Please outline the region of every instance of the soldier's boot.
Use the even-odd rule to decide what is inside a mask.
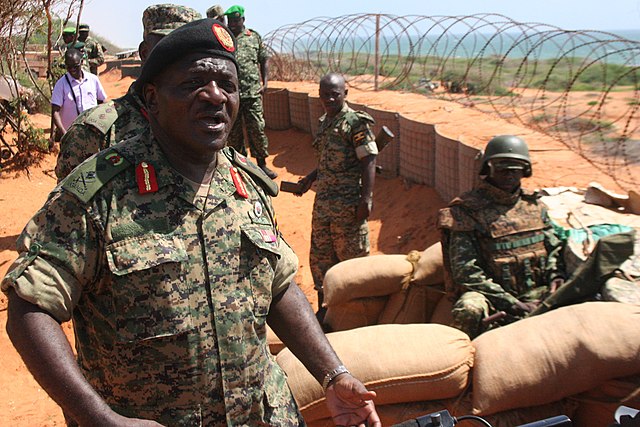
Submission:
[[[265,158],[257,158],[257,163],[258,165],[267,176],[271,179],[275,179],[278,175],[278,174],[267,167]]]

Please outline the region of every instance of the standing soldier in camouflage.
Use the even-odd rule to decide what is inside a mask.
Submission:
[[[441,210],[438,225],[442,232],[442,244],[449,291],[458,297],[453,308],[453,326],[463,331],[473,338],[483,332],[489,325],[484,320],[500,312],[499,316],[506,316],[501,321],[506,323],[525,317],[537,307],[544,298],[553,293],[563,284],[566,277],[560,258],[562,243],[553,230],[544,205],[539,200],[537,194],[520,188],[522,178],[531,176],[532,169],[527,144],[519,137],[508,135],[494,137],[485,148],[480,174],[484,179],[472,190],[453,200],[448,207]]]
[[[85,44],[85,51],[88,59],[89,69],[92,74],[98,75],[98,67],[104,63],[104,53],[102,45],[98,41],[91,37],[89,35],[90,28],[88,24],[80,24],[78,31],[78,40]]]
[[[268,155],[268,141],[265,131],[265,123],[263,109],[262,96],[268,86],[268,56],[260,35],[254,30],[245,28],[244,7],[236,5],[229,8],[225,13],[227,17],[229,28],[236,38],[238,43],[238,50],[237,55],[239,67],[241,102],[239,116],[229,138],[229,145],[244,156],[248,154],[245,146],[243,124],[246,129],[251,155],[255,158],[261,169],[272,179],[278,177],[276,173],[267,167],[266,162]]]
[[[282,371],[267,348],[267,323],[324,387],[328,408],[336,425],[381,425],[372,400],[376,396],[346,370],[323,334],[303,293],[293,281],[298,265],[297,258],[278,231],[270,196],[277,195],[277,186],[254,164],[225,145],[239,107],[236,43],[230,32],[216,20],[204,19],[181,26],[155,45],[143,67],[135,88],[147,108],[151,130],[104,150],[77,167],[55,190],[19,237],[20,256],[2,282],[2,289],[9,295],[7,332],[36,379],[62,408],[68,419],[80,425],[176,426],[183,425],[250,425],[296,426],[305,425]],[[59,324],[72,318],[76,335],[77,361]]]
[[[318,319],[322,322],[325,311],[323,307],[323,279],[329,268],[341,261],[368,255],[370,250],[368,225],[367,221],[372,209],[376,157],[378,152],[374,136],[370,127],[374,121],[367,113],[352,110],[345,101],[347,94],[346,84],[343,76],[333,73],[324,76],[320,82],[319,97],[326,114],[321,117],[318,132],[313,142],[313,146],[318,160],[318,167],[299,181],[303,195],[317,181],[313,211],[310,256],[310,265],[315,287],[318,293]]]
[[[149,128],[146,112],[142,102],[136,93],[132,85],[124,96],[110,101],[80,115],[62,138],[55,171],[59,182],[78,165],[95,153],[114,144],[143,132]],[[143,39],[139,47],[139,53],[143,63],[151,50],[163,37],[186,23],[201,18],[200,14],[192,8],[171,4],[150,5],[143,13],[142,21],[144,30]]]
[[[226,23],[225,11],[222,5],[217,4],[212,6],[206,11],[207,18],[210,18],[218,20],[224,24]]]

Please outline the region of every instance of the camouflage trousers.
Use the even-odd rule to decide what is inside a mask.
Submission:
[[[228,138],[228,145],[243,155],[247,156],[247,149],[245,145],[244,129],[246,129],[251,156],[257,159],[268,157],[268,140],[265,131],[265,123],[263,111],[262,97],[255,98],[241,98],[238,115]]]
[[[470,291],[462,294],[454,304],[452,311],[452,321],[451,326],[464,332],[472,339],[486,331],[524,318],[526,316],[517,316],[510,314],[496,322],[486,323],[484,320],[499,312],[484,295],[479,292]],[[522,302],[530,302],[543,300],[547,296],[549,289],[547,286],[540,286],[516,297]]]
[[[342,203],[332,200],[320,200],[316,199],[313,210],[310,255],[310,267],[316,290],[321,291],[325,274],[331,267],[339,262],[350,259],[369,255],[370,249],[368,224],[366,220],[359,222],[355,220],[357,206]]]

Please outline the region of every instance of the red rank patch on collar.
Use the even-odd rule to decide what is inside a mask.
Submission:
[[[249,196],[247,189],[241,175],[235,167],[230,167],[230,171],[234,185],[239,196],[244,197],[246,200]]]
[[[153,193],[158,191],[158,186],[157,179],[154,167],[150,164],[146,162],[141,162],[136,168],[135,172],[136,174],[136,181],[138,186],[139,194]]]

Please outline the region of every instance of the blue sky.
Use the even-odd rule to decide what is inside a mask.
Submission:
[[[340,0],[263,0],[238,3],[219,3],[226,7],[239,3],[246,8],[246,25],[263,35],[284,25],[296,23],[318,17],[335,17],[344,15],[366,13],[385,13],[397,15],[426,15],[437,16],[469,15],[481,13],[498,13],[518,21],[548,24],[571,30],[640,30],[640,0],[442,0],[438,1],[420,0],[374,0],[362,1]],[[81,21],[91,25],[92,30],[123,48],[136,48],[142,37],[141,17],[144,8],[157,2],[134,0],[86,0]],[[204,14],[207,8],[216,3],[212,1],[196,0],[185,0],[179,3],[193,8]]]

